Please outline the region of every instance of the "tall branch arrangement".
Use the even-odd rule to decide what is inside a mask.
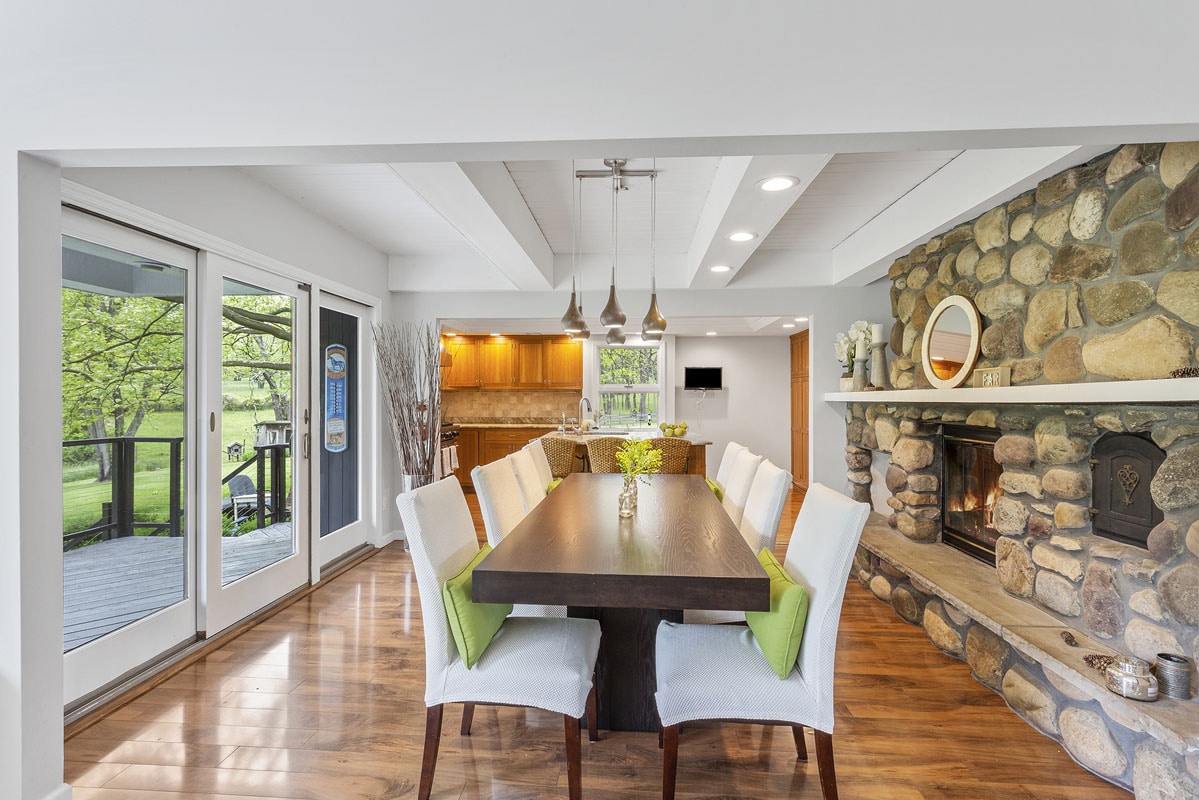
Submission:
[[[440,345],[439,332],[433,323],[405,323],[398,324],[375,324],[373,328],[379,374],[391,426],[391,431],[403,472],[409,475],[433,475],[440,448]]]

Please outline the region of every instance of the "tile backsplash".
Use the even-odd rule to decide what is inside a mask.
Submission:
[[[519,391],[483,391],[459,390],[444,392],[442,396],[442,421],[458,423],[503,422],[558,423],[564,411],[568,418],[577,417],[581,391],[561,391],[549,392],[541,390]]]

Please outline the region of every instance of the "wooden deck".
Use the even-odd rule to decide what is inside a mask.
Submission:
[[[183,599],[184,538],[136,536],[113,539],[64,553],[64,653]],[[292,550],[291,523],[279,523],[239,537],[222,537],[222,582],[226,584],[252,573],[290,554]]]

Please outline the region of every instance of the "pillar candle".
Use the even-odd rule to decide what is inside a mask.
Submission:
[[[863,339],[858,339],[856,343],[855,359],[866,359],[868,356],[868,343]]]
[[[871,327],[872,333],[871,343],[878,343],[884,341],[883,337],[884,333],[884,323],[873,323]]]

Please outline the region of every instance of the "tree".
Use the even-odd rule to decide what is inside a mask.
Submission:
[[[226,380],[236,380],[248,369],[250,377],[269,392],[275,420],[289,419],[291,401],[292,339],[292,303],[290,297],[274,295],[226,295],[222,311],[222,364]]]

